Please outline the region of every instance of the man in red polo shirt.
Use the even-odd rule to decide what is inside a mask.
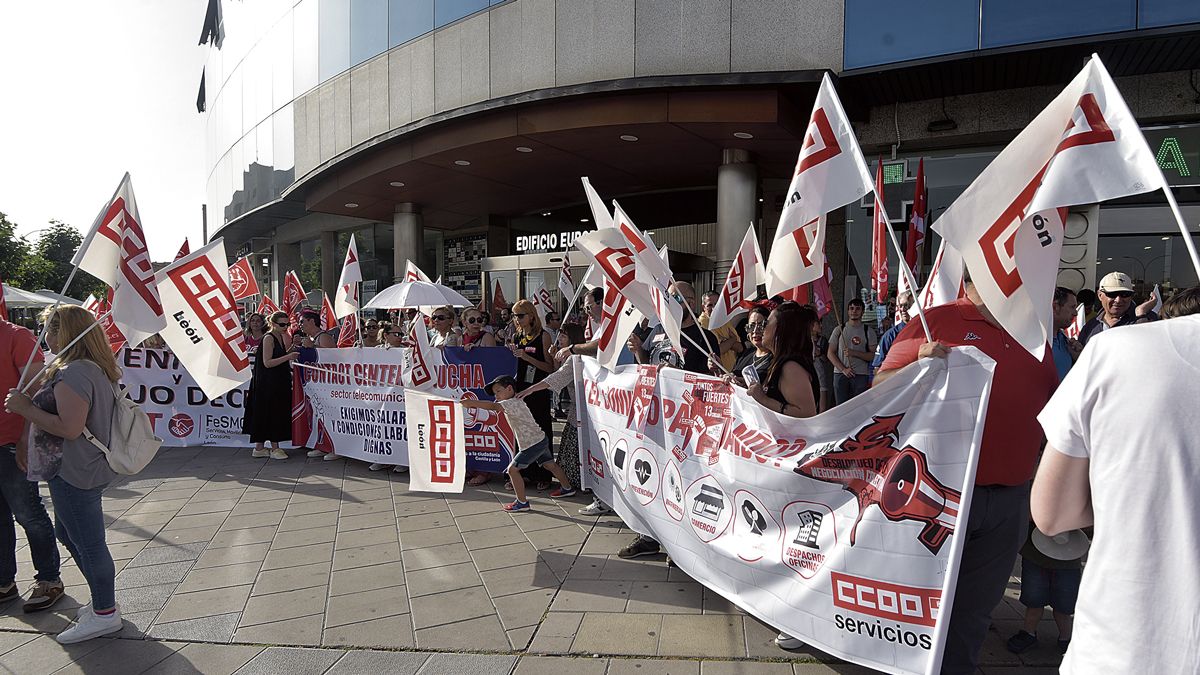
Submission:
[[[974,673],[993,610],[1001,600],[1028,527],[1030,484],[1044,437],[1036,418],[1051,396],[1059,380],[1048,345],[1040,362],[1007,333],[988,311],[968,278],[965,286],[966,298],[925,311],[930,331],[937,342],[927,343],[920,322],[910,322],[896,339],[875,379],[876,385],[890,377],[895,371],[921,358],[945,356],[948,347],[974,346],[996,361],[967,528],[958,532],[966,537],[953,603],[942,667],[942,673]]]

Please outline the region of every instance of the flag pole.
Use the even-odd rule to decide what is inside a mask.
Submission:
[[[573,296],[565,309],[565,314],[569,314],[581,295],[585,287],[585,281],[594,269],[595,263],[592,263],[586,270],[577,287]]]
[[[904,255],[894,231],[889,221],[885,223],[884,228],[887,232],[894,248],[899,256],[899,271],[905,276],[910,289],[916,289],[916,284],[912,272],[905,262]],[[927,342],[934,342],[925,315],[924,311],[919,302],[914,302],[914,307],[920,320]],[[883,208],[883,202],[878,193],[875,193],[876,201],[876,208]]]
[[[1175,219],[1179,227],[1186,247],[1193,265],[1199,276],[1200,274],[1200,255],[1197,251],[1191,234],[1184,220],[1178,204],[1169,185],[1167,183],[1164,174],[1163,183],[1163,189]]]
[[[61,359],[63,354],[83,338],[92,330],[101,324],[101,322],[111,314],[111,310],[97,317],[94,323],[90,325],[82,331],[64,347],[59,350],[52,362]],[[18,388],[22,394],[24,393],[36,378],[32,378],[28,383],[23,382],[24,374],[18,384]],[[50,366],[48,364],[42,368]]]

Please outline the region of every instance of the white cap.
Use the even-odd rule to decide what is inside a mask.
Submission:
[[[1099,285],[1098,290],[1104,292],[1119,291],[1134,292],[1132,282],[1129,276],[1121,272],[1112,272],[1103,277]]]

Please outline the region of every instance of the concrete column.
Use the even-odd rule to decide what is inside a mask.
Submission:
[[[397,283],[403,280],[406,262],[410,260],[419,265],[423,255],[423,222],[419,206],[411,203],[396,204],[393,220],[393,282]]]
[[[337,233],[330,231],[321,232],[320,242],[321,248],[321,274],[322,290],[333,300],[338,279],[340,278],[340,261],[337,254]]]
[[[295,271],[299,274],[301,262],[300,247],[298,243],[285,244],[277,243],[273,245],[274,255],[274,278],[271,290],[271,296],[277,303],[281,301],[286,276],[289,271]]]
[[[740,149],[724,149],[723,154],[723,163],[718,169],[717,183],[718,189],[718,200],[716,244],[717,256],[714,274],[714,284],[719,285],[723,283],[748,227],[757,215],[757,168],[752,162],[752,156],[748,151]]]

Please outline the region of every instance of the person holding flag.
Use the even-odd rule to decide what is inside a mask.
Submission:
[[[680,333],[687,338],[678,345],[673,345],[661,323],[654,327],[644,341],[635,333],[631,333],[627,344],[640,363],[676,367],[692,373],[707,374],[709,354],[701,350],[697,345],[710,345],[714,347],[720,342],[712,332],[701,327],[693,318],[693,312],[685,312],[682,317],[680,325]],[[676,302],[694,309],[697,297],[694,288],[689,282],[676,281],[669,288],[673,298]]]

